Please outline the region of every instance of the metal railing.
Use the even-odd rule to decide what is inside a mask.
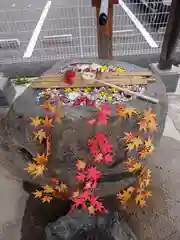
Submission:
[[[21,9],[17,6],[6,8],[0,10],[0,63],[19,61],[33,61],[67,59],[83,57],[98,57],[97,29],[96,22],[96,15],[95,8],[92,8],[91,3],[85,5],[82,0],[78,0],[66,5],[57,5],[52,1],[47,9],[43,6],[34,6],[28,5]],[[133,0],[122,0],[119,5],[114,5],[113,24],[113,56],[160,53],[161,48],[169,11],[169,7],[162,7],[152,13],[152,9],[144,7],[142,3]]]

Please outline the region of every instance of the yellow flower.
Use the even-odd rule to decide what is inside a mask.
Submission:
[[[84,92],[88,93],[86,92],[91,92],[92,90],[92,88],[88,87],[84,89]]]
[[[113,93],[117,93],[119,91],[115,88],[109,88],[109,91]]]
[[[115,70],[118,72],[125,72],[127,71],[123,68],[115,67]]]
[[[101,72],[102,71],[106,71],[108,69],[106,65],[104,65],[100,67]]]
[[[112,102],[113,101],[113,97],[111,96],[109,96],[105,99],[109,102]]]
[[[75,93],[76,92],[79,92],[80,90],[80,88],[74,88]]]
[[[66,88],[65,87],[64,92],[72,92],[72,89],[70,88]]]
[[[100,92],[99,95],[102,96],[102,97],[107,95],[107,93],[105,92]]]

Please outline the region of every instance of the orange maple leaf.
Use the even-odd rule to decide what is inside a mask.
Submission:
[[[53,198],[50,196],[46,195],[41,198],[43,199],[41,199],[43,203],[47,203],[45,202],[49,203],[50,203],[50,202]]]
[[[31,194],[33,194],[35,198],[41,198],[43,194],[42,195],[42,191],[40,191],[36,190],[36,191]]]
[[[44,120],[43,121],[43,126],[47,128],[49,128],[53,127],[52,123],[52,119],[50,119],[46,116]]]
[[[124,189],[120,191],[117,195],[117,199],[123,204],[127,202],[131,197],[135,189],[134,187],[129,187],[126,189]]]
[[[123,139],[124,139],[126,143],[128,143],[132,141],[136,138],[136,136],[130,132],[124,132],[125,136]]]
[[[81,160],[77,160],[77,162],[76,166],[78,170],[82,170],[85,169],[86,165],[86,163],[85,162]]]
[[[145,149],[141,149],[139,152],[139,155],[141,159],[144,158],[145,158],[150,155],[149,151],[148,150],[144,148]]]
[[[133,157],[129,157],[125,162],[125,168],[126,168],[128,172],[135,172],[141,169],[142,168],[142,164],[140,162],[136,162],[138,161]]]
[[[49,135],[46,139],[46,155],[49,156],[51,151],[51,145],[50,138]]]
[[[137,124],[139,125],[139,130],[142,131],[147,132],[148,126],[148,125],[145,119],[141,119]]]
[[[40,118],[36,116],[35,118],[31,117],[30,116],[31,122],[30,124],[34,127],[36,128],[37,127],[41,125],[42,121],[42,119],[40,119]]]
[[[34,136],[35,134],[35,139],[38,139],[41,144],[43,140],[44,139],[46,138],[46,134],[43,129],[41,129],[37,132],[33,132]]]
[[[48,160],[48,158],[44,153],[42,154],[37,153],[36,157],[33,158],[34,161],[39,164],[43,164],[47,162]]]
[[[54,114],[56,110],[56,107],[52,105],[48,102],[47,101],[45,102],[41,105],[40,105],[43,109],[48,110],[52,112]]]
[[[126,113],[124,109],[125,108],[121,108],[117,107],[117,115],[120,119],[122,117],[126,118]]]

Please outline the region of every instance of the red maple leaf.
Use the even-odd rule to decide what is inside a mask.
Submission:
[[[107,143],[109,144],[104,144],[100,146],[101,150],[102,153],[105,154],[112,153],[112,144]]]
[[[89,139],[88,142],[88,146],[92,154],[96,154],[98,151],[97,140],[93,138],[91,139]]]
[[[92,194],[90,200],[90,205],[92,205],[96,210],[97,211],[102,212],[106,212],[106,210],[100,201],[98,201],[98,197]]]
[[[112,161],[113,156],[110,154],[108,154],[104,156],[104,161],[107,163],[113,162]]]
[[[108,139],[107,138],[104,134],[103,132],[97,132],[95,136],[95,138],[96,138],[99,145],[103,145],[108,143]]]
[[[106,113],[99,111],[101,112],[98,112],[97,118],[97,122],[98,124],[107,125],[108,122],[107,115]]]
[[[95,167],[89,167],[91,168],[87,168],[86,172],[87,176],[87,179],[94,182],[98,182],[97,181],[102,175],[102,173]]]
[[[95,155],[94,160],[94,161],[99,163],[103,161],[103,154],[101,153],[99,153]]]
[[[86,203],[85,203],[83,198],[75,198],[77,199],[73,199],[73,203],[74,202],[72,206],[72,209],[70,210],[76,209],[74,208],[82,207],[82,209],[87,210],[87,208]]]
[[[87,99],[86,101],[87,105],[92,107],[95,106],[95,101]]]
[[[110,115],[111,107],[109,105],[105,104],[104,104],[102,105],[101,106],[101,112],[102,112],[108,116]]]
[[[95,210],[100,212],[103,213],[107,212],[107,211],[104,206],[103,206],[101,202],[97,201],[95,209],[97,209]]]
[[[85,175],[83,173],[77,172],[76,178],[78,181],[79,182],[84,182],[85,180]]]
[[[96,119],[90,119],[90,121],[89,119],[87,123],[91,125],[94,125],[92,124],[96,123]]]
[[[84,201],[89,200],[90,200],[91,192],[89,191],[86,191],[82,192],[79,196],[79,198],[84,199]]]

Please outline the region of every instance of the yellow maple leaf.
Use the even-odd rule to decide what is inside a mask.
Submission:
[[[150,185],[152,177],[151,176],[151,170],[149,169],[143,168],[141,171],[140,175],[139,176],[139,183],[140,189],[143,189]]]
[[[147,123],[148,130],[151,132],[157,131],[157,124],[155,119],[153,119]]]
[[[33,175],[34,171],[36,171],[37,165],[35,163],[29,162],[27,167],[23,169],[26,171],[31,175]]]
[[[43,164],[47,162],[48,160],[48,158],[44,153],[42,154],[37,153],[36,157],[33,158],[34,161],[39,164]]]
[[[77,191],[74,191],[72,195],[73,198],[77,198],[78,197],[80,193],[78,189]]]
[[[36,168],[32,174],[34,177],[35,178],[39,176],[43,175],[43,174],[47,169],[45,165],[36,165]]]
[[[147,203],[144,196],[140,194],[139,194],[135,197],[135,201],[138,206],[142,207],[146,206]]]
[[[152,140],[149,136],[147,140],[145,140],[144,145],[145,145],[145,149],[148,150],[149,153],[151,154],[154,150],[154,146],[152,142]]]
[[[137,194],[135,200],[136,204],[140,206],[141,207],[142,207],[146,206],[147,202],[147,200],[151,195],[152,197],[152,193],[151,191],[137,190]]]
[[[131,197],[135,189],[134,187],[129,187],[126,189],[124,189],[120,191],[117,195],[117,199],[123,204],[127,202]]]
[[[42,143],[43,139],[47,138],[46,137],[46,134],[43,129],[38,130],[40,131],[34,132],[32,133],[35,135],[35,139],[39,140],[40,143]]]
[[[131,142],[127,143],[126,149],[129,151],[134,150],[132,149],[136,149],[137,150],[142,143],[143,145],[143,143],[140,137],[138,136],[136,136]]]
[[[43,186],[43,192],[46,193],[53,193],[54,191],[54,190],[50,185],[47,185]]]
[[[56,190],[61,193],[64,192],[66,192],[68,188],[66,184],[62,183],[61,183],[55,187]]]
[[[146,122],[150,122],[156,119],[156,113],[155,115],[152,111],[152,108],[148,108],[150,109],[144,110],[143,114],[143,118]]]
[[[124,108],[124,112],[127,117],[131,118],[133,114],[138,114],[135,108],[131,107],[127,107],[129,108]]]
[[[126,168],[128,172],[135,172],[141,169],[142,167],[142,165],[139,161],[138,163],[134,157],[129,157],[125,162],[125,168]]]
[[[31,194],[33,194],[35,198],[41,198],[43,194],[42,195],[42,191],[40,191],[36,190],[36,191]]]
[[[49,203],[50,203],[50,202],[53,198],[50,196],[46,195],[41,198],[43,199],[41,199],[43,203],[47,203],[45,202]]]
[[[39,117],[36,116],[35,118],[31,117],[30,116],[31,121],[31,125],[36,128],[37,127],[41,125],[42,121]]]
[[[76,166],[78,170],[82,170],[85,169],[86,165],[87,164],[83,161],[78,159],[77,162]]]
[[[89,206],[91,207],[88,207],[88,213],[94,215],[96,211],[96,210],[93,206]]]
[[[43,126],[47,128],[49,128],[53,127],[52,123],[52,119],[50,117],[50,119],[46,116],[44,120],[41,122],[43,122]]]

